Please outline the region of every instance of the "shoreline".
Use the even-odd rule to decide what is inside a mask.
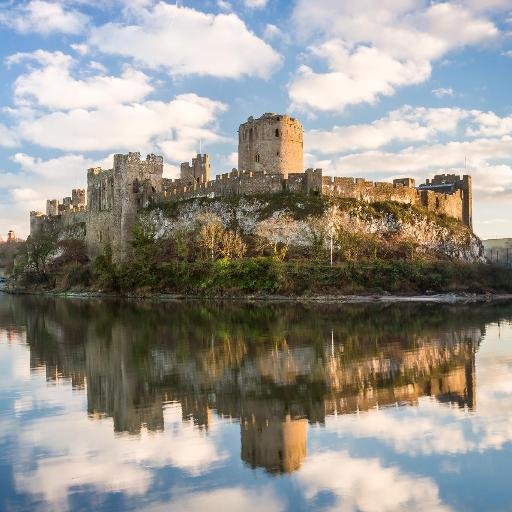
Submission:
[[[229,301],[283,303],[320,303],[331,304],[336,303],[345,304],[366,304],[381,303],[385,304],[418,303],[454,304],[512,301],[512,293],[487,293],[481,294],[447,293],[406,295],[380,294],[356,295],[313,295],[295,296],[273,295],[195,295],[173,294],[152,294],[134,293],[124,294],[100,292],[44,291],[12,290],[0,289],[0,293],[4,293],[12,295],[34,295],[60,298],[81,299],[105,299],[128,300],[139,300],[153,302],[219,301]]]

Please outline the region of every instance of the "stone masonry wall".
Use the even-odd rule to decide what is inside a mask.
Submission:
[[[105,170],[98,168],[92,168],[88,170],[87,179],[87,198],[88,206],[87,219],[86,242],[89,251],[92,256],[96,255],[100,253],[103,245],[112,241],[113,219],[114,187],[114,176],[113,169]]]
[[[308,169],[303,173],[289,174],[287,180],[279,175],[260,172],[241,171],[234,170],[230,173],[219,175],[213,181],[185,186],[181,180],[163,180],[162,200],[177,200],[198,197],[217,197],[237,195],[249,195],[287,191],[291,193],[314,193],[345,198],[352,198],[369,202],[393,201],[422,207],[434,212],[447,215],[464,222],[462,192],[457,190],[451,193],[417,189],[413,179],[396,179],[393,183],[369,181],[361,178],[331,177],[322,175],[322,169]]]

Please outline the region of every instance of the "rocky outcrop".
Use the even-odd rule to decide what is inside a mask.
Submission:
[[[233,229],[245,237],[256,237],[265,238],[271,242],[306,249],[316,244],[328,249],[332,237],[335,248],[342,235],[367,237],[372,243],[393,245],[408,244],[414,255],[467,262],[484,262],[482,242],[469,228],[457,220],[435,214],[414,206],[390,202],[371,204],[362,201],[306,196],[292,200],[284,194],[280,197],[242,197],[233,199],[217,198],[197,198],[172,204],[172,208],[164,206],[146,210],[139,215],[139,222],[153,233],[157,239],[174,238],[178,232],[192,232],[204,218],[214,218],[226,228]]]

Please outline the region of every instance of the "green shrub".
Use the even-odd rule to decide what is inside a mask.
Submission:
[[[96,257],[93,263],[93,267],[94,279],[96,283],[102,290],[113,291],[117,291],[120,289],[119,274],[117,267],[112,258],[112,249],[110,245],[106,245],[103,249],[102,253]]]

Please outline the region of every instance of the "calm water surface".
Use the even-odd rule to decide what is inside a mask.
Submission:
[[[148,304],[43,299],[0,295],[0,511],[32,510],[263,511],[307,510],[384,511],[512,510],[512,305],[294,306],[290,305]]]

